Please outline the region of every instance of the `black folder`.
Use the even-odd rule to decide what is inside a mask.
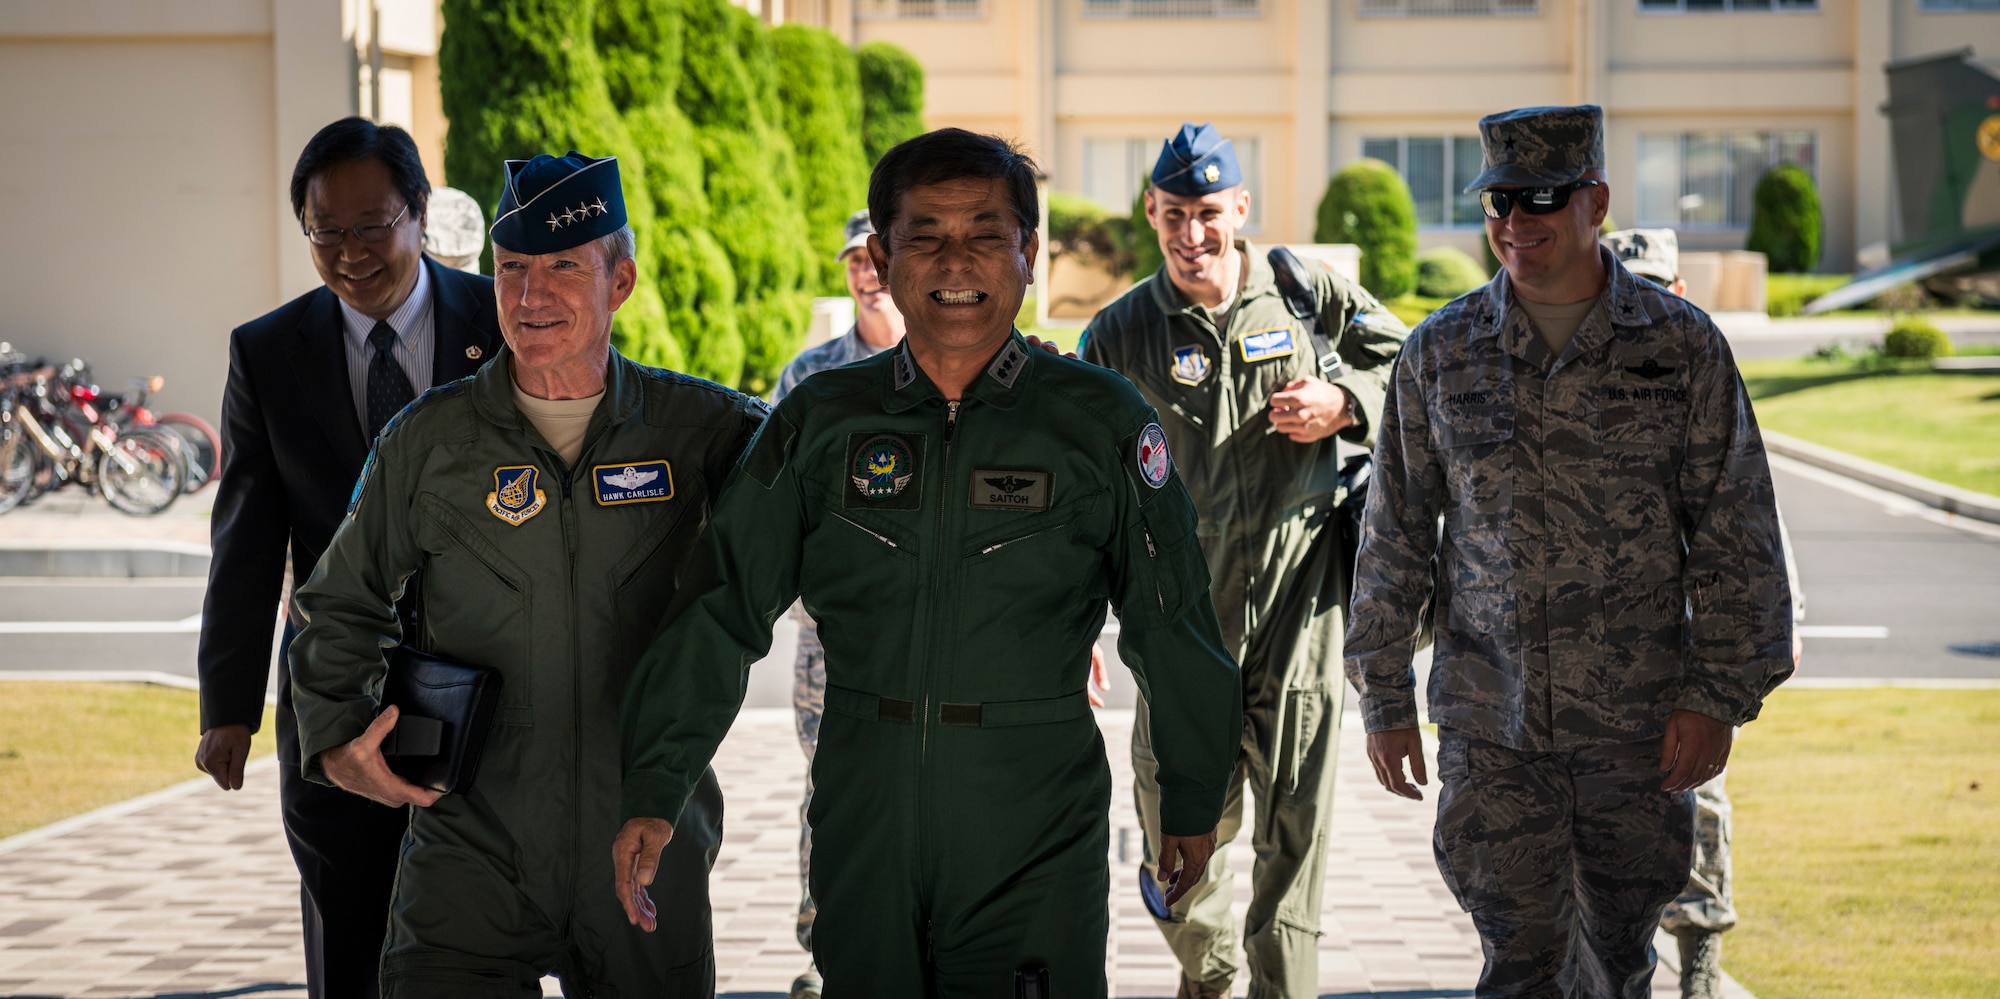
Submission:
[[[383,705],[395,705],[400,712],[396,727],[380,747],[392,771],[411,783],[443,793],[467,793],[473,784],[502,688],[503,675],[496,669],[459,664],[402,644],[388,654],[389,669],[383,692]]]

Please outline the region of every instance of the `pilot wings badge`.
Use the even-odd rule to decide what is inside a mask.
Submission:
[[[486,506],[494,516],[514,526],[518,526],[539,513],[545,506],[545,493],[537,487],[539,469],[531,466],[505,466],[495,469],[495,490],[486,496]]]
[[[601,465],[593,467],[593,479],[596,491],[596,502],[601,506],[608,506],[669,500],[675,493],[670,464],[665,459]]]

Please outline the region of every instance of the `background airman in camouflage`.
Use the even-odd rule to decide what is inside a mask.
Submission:
[[[1723,337],[1700,310],[1630,273],[1596,238],[1607,207],[1600,108],[1517,109],[1480,121],[1486,170],[1467,189],[1480,192],[1490,245],[1506,270],[1486,286],[1447,305],[1414,331],[1395,368],[1379,428],[1347,647],[1347,674],[1360,693],[1371,760],[1384,787],[1415,799],[1426,781],[1411,662],[1425,608],[1435,606],[1436,644],[1428,695],[1443,785],[1434,844],[1441,872],[1480,933],[1486,956],[1478,996],[1646,996],[1655,960],[1649,941],[1663,909],[1688,883],[1694,788],[1723,770],[1734,730],[1792,670],[1790,600],[1771,479],[1750,403]]]

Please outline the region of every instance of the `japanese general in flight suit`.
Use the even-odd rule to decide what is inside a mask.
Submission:
[[[639,666],[625,716],[625,826],[614,852],[633,879],[620,889],[635,918],[645,918],[645,855],[658,847],[743,701],[746,667],[767,652],[773,620],[801,594],[826,646],[826,707],[814,766],[812,894],[821,904],[812,942],[827,997],[1105,995],[1110,772],[1084,690],[1085,666],[1109,602],[1124,622],[1118,646],[1151,704],[1158,748],[1163,828],[1180,848],[1175,896],[1198,878],[1223,806],[1240,729],[1240,684],[1217,627],[1189,494],[1174,470],[1158,415],[1122,377],[1098,367],[1030,348],[1010,326],[1033,270],[1036,212],[1032,162],[999,139],[946,129],[913,139],[884,156],[871,181],[870,210],[880,229],[868,246],[908,324],[902,346],[804,380],[777,408],[729,483],[664,628]]]
[[[663,865],[673,900],[657,936],[632,928],[603,889],[612,877],[605,844],[617,829],[619,786],[617,716],[629,674],[675,591],[675,574],[708,518],[720,485],[763,420],[764,404],[711,383],[633,363],[608,346],[612,313],[633,288],[633,265],[615,160],[571,155],[510,162],[494,237],[498,309],[508,349],[476,375],[432,390],[390,423],[370,458],[347,517],[296,603],[307,623],[291,650],[307,775],[389,802],[417,803],[403,848],[382,967],[385,997],[540,996],[540,977],[556,973],[569,995],[709,996],[715,984],[706,878],[720,839],[723,799],[713,774],[700,766],[686,775],[691,801]],[[401,639],[447,659],[499,670],[504,689],[471,792],[440,797],[389,774],[378,747],[395,712],[376,717],[386,649]],[[422,632],[401,635],[392,603],[420,571]]]

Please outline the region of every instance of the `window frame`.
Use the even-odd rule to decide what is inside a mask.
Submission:
[[[1369,143],[1392,141],[1397,143],[1397,161],[1388,163],[1409,186],[1408,163],[1409,147],[1412,140],[1442,140],[1441,163],[1442,222],[1432,223],[1418,219],[1418,231],[1429,233],[1464,233],[1484,231],[1483,215],[1479,214],[1476,198],[1463,194],[1463,184],[1457,175],[1458,149],[1462,144],[1478,150],[1481,142],[1476,134],[1420,133],[1399,132],[1394,134],[1362,135],[1359,142],[1359,158],[1381,158],[1368,156]],[[1456,221],[1462,198],[1470,208],[1465,222]],[[1475,166],[1471,176],[1462,178],[1467,184],[1481,171]],[[1413,208],[1417,192],[1412,188]]]
[[[1638,11],[1643,16],[1661,16],[1672,17],[1695,16],[1771,15],[1794,16],[1818,15],[1825,12],[1821,0],[1763,0],[1771,6],[1738,10],[1736,4],[1743,0],[1716,0],[1723,5],[1720,9],[1706,9],[1688,10],[1688,0],[1636,0]]]
[[[1490,17],[1499,18],[1532,18],[1542,16],[1542,0],[1445,0],[1453,9],[1409,9],[1413,0],[1357,0],[1357,14],[1364,19],[1445,19]],[[1510,2],[1526,4],[1526,9],[1500,9],[1499,5]]]
[[[1634,225],[1642,227],[1670,227],[1680,231],[1704,233],[1746,233],[1751,225],[1751,219],[1729,220],[1743,180],[1736,174],[1738,136],[1753,134],[1763,137],[1765,171],[1785,161],[1805,166],[1816,188],[1821,182],[1819,171],[1822,148],[1820,130],[1809,128],[1721,129],[1642,132],[1634,136],[1635,181],[1633,187]],[[1724,165],[1722,184],[1723,221],[1719,223],[1687,221],[1688,174],[1686,168],[1690,139],[1712,135],[1722,136],[1720,160]],[[1645,173],[1644,148],[1647,140],[1673,139],[1674,200],[1677,219],[1667,220],[1640,215],[1646,202],[1639,177]],[[1809,137],[1810,164],[1799,164],[1780,155],[1789,137],[1801,136]],[[1749,180],[1753,189],[1759,178]]]
[[[1992,6],[1977,7],[1970,5],[1976,0],[1919,0],[1918,12],[1922,14],[1985,14],[2000,13],[2000,3],[1996,3]]]
[[[857,20],[878,21],[966,21],[984,19],[987,14],[987,0],[858,0],[853,11]],[[905,3],[926,3],[933,3],[936,9],[930,13],[909,13],[904,10]],[[956,4],[968,4],[973,8],[969,11],[953,10],[947,8]],[[870,10],[874,4],[885,4],[894,9],[888,11]]]
[[[1261,19],[1266,13],[1265,0],[1078,0],[1079,14],[1084,20],[1144,20],[1149,21],[1196,20],[1246,20]],[[1145,4],[1159,4],[1163,9],[1156,11],[1131,9],[1134,2]],[[1248,2],[1249,9],[1225,9],[1226,4]],[[1210,9],[1204,11],[1192,9],[1204,6]]]

